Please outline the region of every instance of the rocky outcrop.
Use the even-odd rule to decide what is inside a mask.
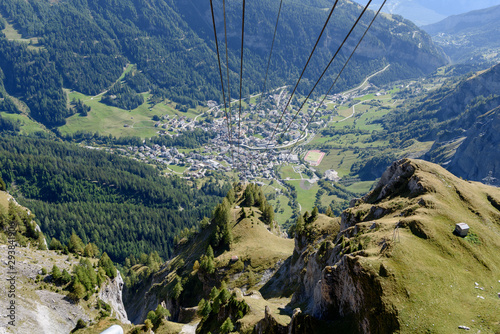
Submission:
[[[326,235],[310,243],[301,236],[297,236],[294,256],[297,260],[290,265],[288,277],[297,279],[297,288],[292,298],[292,305],[305,305],[303,311],[317,319],[346,322],[355,324],[350,332],[367,333],[390,333],[399,329],[398,313],[395,307],[385,299],[379,268],[370,268],[362,264],[364,257],[363,252],[357,252],[353,244],[349,246],[350,241],[367,230],[376,229],[380,226],[373,222],[368,222],[367,226],[362,227],[368,220],[381,218],[395,211],[384,202],[398,196],[415,197],[426,192],[428,186],[424,184],[417,172],[418,162],[406,159],[395,162],[386,170],[375,189],[364,197],[353,202],[353,207],[343,212],[340,224],[340,233],[336,235]],[[374,205],[369,203],[383,203]]]
[[[113,279],[108,281],[102,288],[99,292],[98,297],[102,300],[110,305],[112,310],[111,316],[115,317],[123,323],[128,324],[131,322],[128,319],[126,311],[123,302],[122,296],[122,292],[124,284],[123,280],[119,271],[117,271],[117,276]]]
[[[307,334],[314,333],[315,331],[313,322],[314,320],[310,315],[302,313],[301,309],[299,308],[294,309],[292,317],[290,323],[286,326],[279,324],[275,318],[271,314],[269,307],[265,306],[265,317],[256,324],[253,331],[254,334],[266,334],[270,333],[277,334]]]
[[[304,252],[296,268],[303,266],[301,271],[297,272],[292,269],[290,276],[299,277],[299,286],[292,298],[292,305],[306,305],[303,312],[316,318],[330,321],[335,320],[345,320],[356,324],[353,332],[366,333],[389,333],[398,329],[397,312],[391,305],[384,302],[382,288],[377,273],[365,269],[360,263],[357,256],[341,255],[341,246],[337,246],[321,256],[319,250],[312,252]],[[302,318],[302,320],[293,320],[287,328],[295,333],[307,333],[307,331],[297,330],[304,327],[304,320],[307,324],[311,319]],[[264,319],[262,323],[269,325],[272,321]],[[325,262],[320,259],[326,257],[329,259]],[[280,325],[274,328],[280,329]],[[264,325],[259,325],[264,329]]]
[[[355,256],[344,256],[334,266],[326,266],[322,272],[321,279],[316,286],[312,314],[319,318],[328,319],[343,318],[351,319],[358,325],[359,333],[388,333],[393,332],[399,328],[397,313],[391,306],[384,303],[382,287],[377,274],[364,268]]]
[[[129,321],[135,324],[143,323],[146,318],[148,312],[156,309],[156,308],[160,302],[158,295],[150,291],[153,285],[153,279],[149,278],[142,283],[138,288],[131,289],[126,287],[123,291],[123,299]],[[172,308],[166,307],[170,310]]]

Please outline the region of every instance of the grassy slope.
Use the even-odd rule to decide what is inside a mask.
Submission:
[[[0,115],[4,118],[14,122],[19,122],[20,128],[20,132],[27,135],[32,134],[38,132],[47,132],[46,128],[41,124],[31,119],[25,114],[13,114],[4,112],[0,112]]]
[[[234,243],[229,251],[223,253],[217,258],[222,264],[228,263],[231,257],[235,255],[242,259],[248,259],[253,270],[259,272],[272,267],[280,260],[284,260],[292,254],[294,245],[293,240],[279,237],[269,231],[266,225],[259,220],[258,217],[251,217],[237,222],[233,221],[233,225],[232,229],[233,233]],[[233,217],[237,217],[241,209],[232,209]],[[257,208],[253,208],[256,216],[260,216],[260,212]],[[248,214],[250,214],[250,208],[245,208]]]
[[[85,104],[91,107],[91,110],[85,118],[78,114],[69,117],[66,124],[60,128],[61,132],[65,134],[79,131],[94,132],[98,131],[101,134],[106,135],[110,134],[117,137],[126,136],[137,136],[143,138],[156,136],[158,131],[163,129],[154,127],[156,122],[152,120],[152,116],[161,116],[165,115],[174,116],[183,116],[191,119],[197,116],[203,108],[196,111],[192,109],[185,113],[175,109],[175,104],[167,102],[154,105],[147,102],[150,93],[141,93],[144,97],[145,103],[130,111],[106,105],[100,102],[102,96],[89,96],[73,91],[68,91],[68,98],[70,102],[74,98],[82,100]],[[124,71],[123,75],[131,69],[129,65]]]
[[[12,197],[8,193],[4,191],[0,191],[0,206],[4,208],[5,210],[9,210],[8,209],[9,202]]]
[[[235,288],[239,298],[243,298],[251,308],[250,313],[240,320],[243,328],[250,329],[260,320],[264,317],[265,305],[269,306],[272,314],[283,324],[287,324],[290,320],[290,316],[283,312],[283,308],[290,302],[290,298],[285,297],[281,298],[264,299],[258,292],[244,296],[238,288],[245,288],[249,290],[258,291],[263,285],[261,278],[265,271],[276,266],[279,261],[283,261],[292,255],[294,247],[294,240],[282,238],[270,232],[267,225],[260,221],[260,212],[258,208],[245,208],[248,216],[254,210],[254,216],[239,221],[239,215],[241,208],[231,210],[231,228],[233,236],[233,242],[229,250],[225,250],[221,253],[216,253],[215,262],[221,280],[226,279],[230,288]],[[208,245],[212,228],[210,226],[179,248],[178,254],[170,261],[167,267],[176,268],[180,263],[184,263],[183,268],[191,269],[195,261],[204,254]],[[236,255],[245,265],[244,271],[238,271],[232,268],[231,257]],[[164,271],[162,275],[164,279],[162,285],[172,281],[175,273]],[[254,273],[255,285],[249,286],[248,274],[250,270]]]
[[[455,333],[459,325],[466,325],[476,332],[499,333],[500,327],[498,315],[500,282],[500,211],[491,204],[488,197],[500,203],[500,189],[460,180],[436,165],[420,161],[411,162],[418,168],[416,174],[427,191],[421,196],[414,198],[396,197],[376,204],[385,207],[402,208],[375,221],[380,228],[377,232],[368,230],[359,237],[369,245],[364,251],[367,258],[357,255],[364,267],[371,271],[378,272],[381,262],[389,273],[388,277],[380,277],[384,291],[383,299],[397,307],[402,332]],[[454,227],[457,222],[466,222],[476,236],[461,238],[452,234]],[[393,241],[394,227],[398,221],[409,222],[414,221],[416,228],[401,228],[398,237]],[[371,205],[363,204],[351,210],[354,214],[358,212],[367,213]],[[417,210],[407,218],[400,218],[401,212],[412,206]],[[388,240],[390,252],[382,253],[380,244],[382,240]],[[366,228],[373,224],[373,220],[366,216],[367,222],[358,224]],[[427,203],[419,206],[418,201]]]

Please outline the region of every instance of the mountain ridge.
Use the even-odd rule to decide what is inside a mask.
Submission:
[[[500,26],[499,22],[500,14],[500,5],[488,8],[477,10],[458,15],[451,16],[439,22],[429,25],[424,26],[421,28],[431,35],[435,43],[441,47],[454,63],[476,63],[485,62],[489,63],[499,59],[500,44],[496,37],[500,32]]]
[[[343,212],[340,219],[320,215],[311,221],[307,216],[295,228],[294,253],[273,269],[270,279],[265,285],[252,288],[259,291],[243,291],[231,273],[246,275],[246,261],[244,256],[231,264],[233,249],[246,239],[239,233],[229,248],[215,252],[215,274],[226,276],[218,280],[202,280],[203,285],[208,284],[198,296],[209,299],[200,302],[197,311],[203,313],[210,304],[209,319],[204,316],[197,333],[206,333],[209,328],[216,328],[229,317],[240,333],[322,333],[334,329],[339,333],[389,333],[389,332],[414,333],[415,332],[435,331],[440,333],[454,333],[458,326],[468,326],[474,330],[498,331],[500,328],[494,310],[498,302],[500,268],[495,249],[500,246],[500,189],[473,182],[461,180],[437,165],[422,160],[403,159],[395,162],[385,172],[375,189],[360,199],[353,201],[351,207]],[[156,279],[149,282],[148,300],[164,301],[173,314],[186,314],[188,307],[196,303],[196,299],[189,302],[181,291],[181,298],[172,299],[173,284],[209,274],[195,264],[190,268],[198,253],[192,249],[200,248],[203,253],[204,247],[197,241],[200,237],[207,239],[210,233],[205,233],[183,243],[176,258],[165,264],[155,276],[170,277],[163,283]],[[231,287],[235,299],[250,305],[251,314],[245,313],[236,318],[212,292],[224,281],[217,293]],[[469,235],[463,239],[453,233],[456,222],[465,222],[470,226]],[[186,283],[188,296],[192,293],[192,283]],[[182,318],[182,321],[196,323],[196,318]],[[241,258],[245,265],[234,271]],[[436,295],[436,291],[446,291],[446,295]],[[255,248],[248,248],[248,254],[255,253]],[[187,272],[179,269],[187,265]],[[449,312],[459,317],[448,317]]]

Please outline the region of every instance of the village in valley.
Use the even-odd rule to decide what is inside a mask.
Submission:
[[[310,144],[325,128],[334,123],[341,124],[360,116],[365,111],[356,113],[356,106],[362,102],[368,102],[379,97],[387,97],[387,93],[365,81],[361,86],[347,92],[328,96],[321,107],[318,100],[309,100],[297,114],[303,99],[296,99],[291,102],[288,111],[282,114],[282,109],[290,97],[287,87],[282,87],[267,94],[263,97],[259,94],[248,97],[242,101],[241,121],[239,117],[239,101],[232,101],[231,108],[226,108],[214,101],[207,101],[208,110],[191,119],[181,116],[164,115],[154,119],[159,136],[172,136],[172,130],[177,134],[195,129],[215,133],[214,138],[201,149],[189,150],[155,145],[130,146],[118,149],[118,153],[146,162],[162,165],[167,174],[175,174],[185,178],[196,179],[205,177],[208,171],[225,171],[237,170],[240,178],[247,181],[306,179],[313,183],[321,178],[337,182],[341,177],[335,169],[327,169],[320,173],[314,168],[320,164],[325,152],[317,151],[321,154],[321,159],[311,159],[304,146]],[[295,169],[296,177],[280,175],[277,167],[285,165],[301,166]]]
[[[345,200],[332,187],[342,187],[341,193],[349,192],[351,196],[369,191],[374,180],[361,179],[356,172],[373,157],[382,155],[391,148],[385,137],[376,135],[384,131],[381,119],[391,111],[397,109],[404,98],[417,95],[437,87],[436,81],[410,81],[379,87],[369,82],[370,77],[357,87],[348,91],[327,96],[315,96],[304,103],[304,96],[292,97],[286,112],[281,114],[290,97],[289,87],[280,87],[263,95],[259,94],[243,97],[240,111],[240,100],[233,100],[229,109],[214,101],[207,101],[204,108],[191,109],[186,113],[177,111],[159,112],[158,105],[149,105],[149,111],[153,113],[148,131],[155,130],[156,136],[143,140],[142,144],[94,147],[154,165],[166,176],[176,176],[203,184],[207,178],[218,175],[237,175],[238,180],[269,186],[264,189],[275,199],[274,203],[283,218],[290,215],[292,210],[310,210],[314,207]],[[178,142],[183,140],[180,136],[192,136],[197,131],[210,134],[203,145],[191,148],[162,144],[161,138],[169,138]],[[407,151],[423,151],[430,148],[431,143],[415,142],[407,148]],[[284,204],[286,192],[296,192],[298,197],[288,204]],[[136,120],[131,120],[126,131],[138,131]]]

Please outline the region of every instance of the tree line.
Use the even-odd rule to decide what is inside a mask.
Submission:
[[[191,228],[206,216],[210,216],[211,211],[227,191],[229,185],[219,184],[217,180],[213,179],[200,189],[186,181],[177,177],[166,178],[160,175],[157,169],[134,160],[94,150],[90,150],[67,143],[19,136],[2,135],[0,142],[0,167],[1,175],[11,190],[20,195],[20,202],[34,212],[42,229],[50,238],[55,237],[66,244],[74,231],[85,243],[91,242],[107,252],[113,261],[122,262],[131,254],[138,256],[142,253],[150,253],[156,250],[163,258],[168,258],[173,249],[175,236],[186,227]],[[211,186],[214,182],[219,185]]]

